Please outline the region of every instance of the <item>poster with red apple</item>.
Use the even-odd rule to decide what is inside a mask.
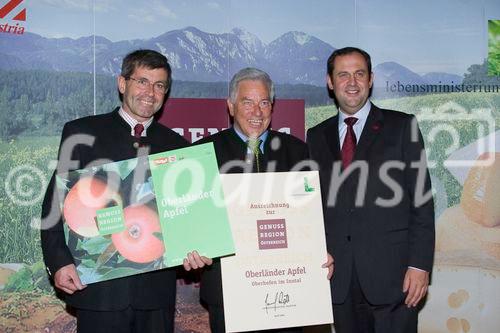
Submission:
[[[204,144],[102,165],[57,175],[57,186],[60,193],[66,242],[74,259],[82,283],[88,284],[180,265],[186,253],[195,249],[203,256],[217,257],[234,253],[234,247],[222,193],[213,143]],[[211,216],[210,222],[204,217]]]

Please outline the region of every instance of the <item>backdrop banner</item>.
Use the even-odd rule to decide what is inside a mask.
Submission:
[[[431,174],[436,216],[436,250],[430,289],[419,315],[419,333],[475,332],[496,333],[500,325],[500,242],[500,113],[499,38],[500,2],[496,0],[427,0],[408,2],[393,0],[242,1],[238,0],[152,0],[142,7],[134,0],[38,0],[0,0],[0,209],[0,332],[75,332],[75,319],[55,296],[43,264],[40,243],[40,211],[45,189],[53,171],[63,124],[74,119],[109,112],[120,104],[116,83],[124,55],[133,50],[143,48],[158,50],[168,58],[172,68],[173,84],[160,121],[193,142],[230,126],[226,102],[229,81],[236,72],[245,67],[257,67],[269,73],[275,84],[276,100],[272,128],[304,139],[307,129],[336,114],[337,110],[326,88],[326,61],[333,50],[347,46],[361,47],[371,55],[374,80],[371,99],[377,106],[416,115],[423,135]],[[207,315],[199,303],[197,277],[189,274],[178,282],[176,332],[208,332]],[[315,329],[329,332],[332,328],[323,326]]]
[[[202,138],[216,133],[231,126],[231,119],[227,108],[226,99],[169,98],[165,104],[163,111],[160,116],[159,122],[171,128],[190,142],[195,142]],[[277,99],[273,107],[273,111],[271,128],[278,131],[293,135],[305,141],[304,121],[305,123],[304,100],[290,99]]]

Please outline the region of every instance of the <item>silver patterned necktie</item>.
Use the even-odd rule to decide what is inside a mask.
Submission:
[[[259,158],[261,153],[260,150],[260,145],[262,141],[262,140],[254,138],[249,138],[247,141],[247,146],[253,154],[255,159],[257,168],[257,172],[260,172],[260,163]]]

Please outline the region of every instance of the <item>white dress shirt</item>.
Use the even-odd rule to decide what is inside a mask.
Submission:
[[[121,117],[131,126],[131,136],[134,136],[134,129],[135,125],[139,124],[141,122],[139,122],[124,111],[122,107],[121,106],[118,112]],[[145,122],[141,123],[144,127],[144,129],[142,133],[141,132],[141,137],[146,137],[147,135],[147,130],[153,121],[153,117],[152,117]]]
[[[347,126],[343,120],[349,117],[354,117],[359,120],[353,125],[353,129],[356,136],[356,142],[358,143],[368,116],[369,112],[370,112],[371,104],[369,100],[367,100],[363,107],[359,110],[353,115],[348,114],[344,113],[339,107],[339,118],[338,127],[340,147],[341,149],[346,135],[347,130]]]

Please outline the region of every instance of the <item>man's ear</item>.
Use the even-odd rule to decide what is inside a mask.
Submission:
[[[328,87],[331,90],[333,90],[333,84],[331,76],[328,74],[327,73],[326,79]]]
[[[126,86],[126,80],[123,76],[119,75],[117,79],[117,83],[119,92],[122,94],[124,94]]]
[[[233,117],[234,117],[234,105],[230,100],[229,98],[226,100],[230,115]]]

